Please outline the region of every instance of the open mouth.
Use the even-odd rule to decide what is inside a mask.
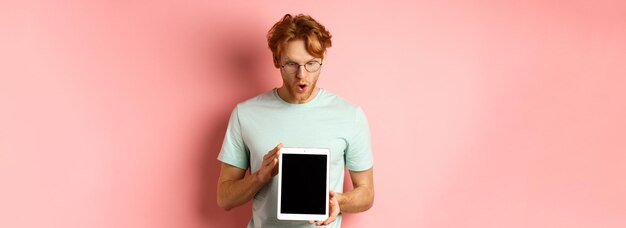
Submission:
[[[298,84],[298,88],[299,92],[304,92],[307,86],[306,84]]]

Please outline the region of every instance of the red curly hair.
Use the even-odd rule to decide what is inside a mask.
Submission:
[[[276,68],[280,68],[280,56],[286,44],[291,41],[300,39],[304,41],[308,52],[313,56],[317,58],[323,58],[325,52],[327,48],[331,47],[331,35],[326,28],[311,17],[310,16],[301,14],[294,16],[287,14],[269,30],[267,35],[268,45],[272,52],[274,64]]]

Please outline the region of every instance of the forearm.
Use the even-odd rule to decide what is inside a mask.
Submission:
[[[246,176],[242,179],[236,180],[229,180],[221,181],[218,187],[218,205],[225,210],[229,210],[235,207],[242,205],[251,200],[264,184],[257,177],[255,172],[254,174]]]
[[[374,192],[373,187],[365,186],[355,187],[352,191],[340,194],[340,197],[338,197],[340,208],[342,213],[351,213],[362,212],[368,210],[373,205],[374,197]]]

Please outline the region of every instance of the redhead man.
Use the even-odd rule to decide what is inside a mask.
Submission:
[[[218,181],[217,202],[222,209],[229,210],[253,199],[253,214],[247,227],[302,227],[321,226],[340,227],[342,214],[366,211],[372,206],[374,198],[373,173],[373,159],[371,150],[369,129],[366,117],[361,108],[317,86],[317,81],[326,62],[327,48],[331,47],[331,35],[325,27],[309,16],[300,14],[295,16],[287,14],[269,30],[267,37],[269,47],[272,52],[274,65],[280,71],[283,85],[238,104],[232,112],[218,160],[222,161],[220,177]],[[324,221],[286,221],[277,219],[277,206],[278,178],[274,178],[277,173],[280,149],[283,145],[290,147],[330,148],[330,175],[329,218]],[[343,192],[344,172],[347,166],[354,188],[348,192]],[[250,175],[245,174],[250,168]]]

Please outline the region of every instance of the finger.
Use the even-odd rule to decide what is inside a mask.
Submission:
[[[332,216],[328,218],[328,219],[321,224],[326,225],[327,225],[335,221],[336,217]]]
[[[268,155],[270,154],[267,154],[263,156],[262,165],[265,166],[270,162],[268,161],[270,161],[272,160],[268,158],[270,157]]]
[[[269,151],[268,154],[270,154],[270,156],[275,154],[282,148],[283,144],[281,143],[279,143],[276,147]]]
[[[274,168],[278,163],[278,158],[274,157],[276,158],[270,159],[266,160],[264,166],[268,168]]]
[[[315,222],[313,220],[309,220],[308,222],[309,224],[313,224]]]
[[[273,159],[269,157],[264,157],[263,161],[262,162],[262,166],[268,166],[270,162],[271,163],[273,160]]]
[[[268,170],[268,171],[273,169],[273,167],[275,167],[276,162],[276,158],[272,159],[269,159],[263,160],[261,168],[263,170]]]
[[[263,157],[263,159],[265,159],[269,158],[273,156],[279,151],[278,146],[274,148],[266,153]]]
[[[264,157],[264,161],[263,165],[270,166],[268,165],[273,164],[275,165],[278,160],[279,152],[280,148],[282,148],[282,143],[275,148],[271,151],[267,153]]]
[[[264,165],[265,164],[267,164],[270,160],[271,162],[274,158],[278,157],[279,153],[278,150],[276,151],[273,150],[269,152],[263,156]]]
[[[326,219],[328,220],[322,221],[322,225],[327,225],[331,223],[335,220],[335,217],[332,215],[331,215]]]

